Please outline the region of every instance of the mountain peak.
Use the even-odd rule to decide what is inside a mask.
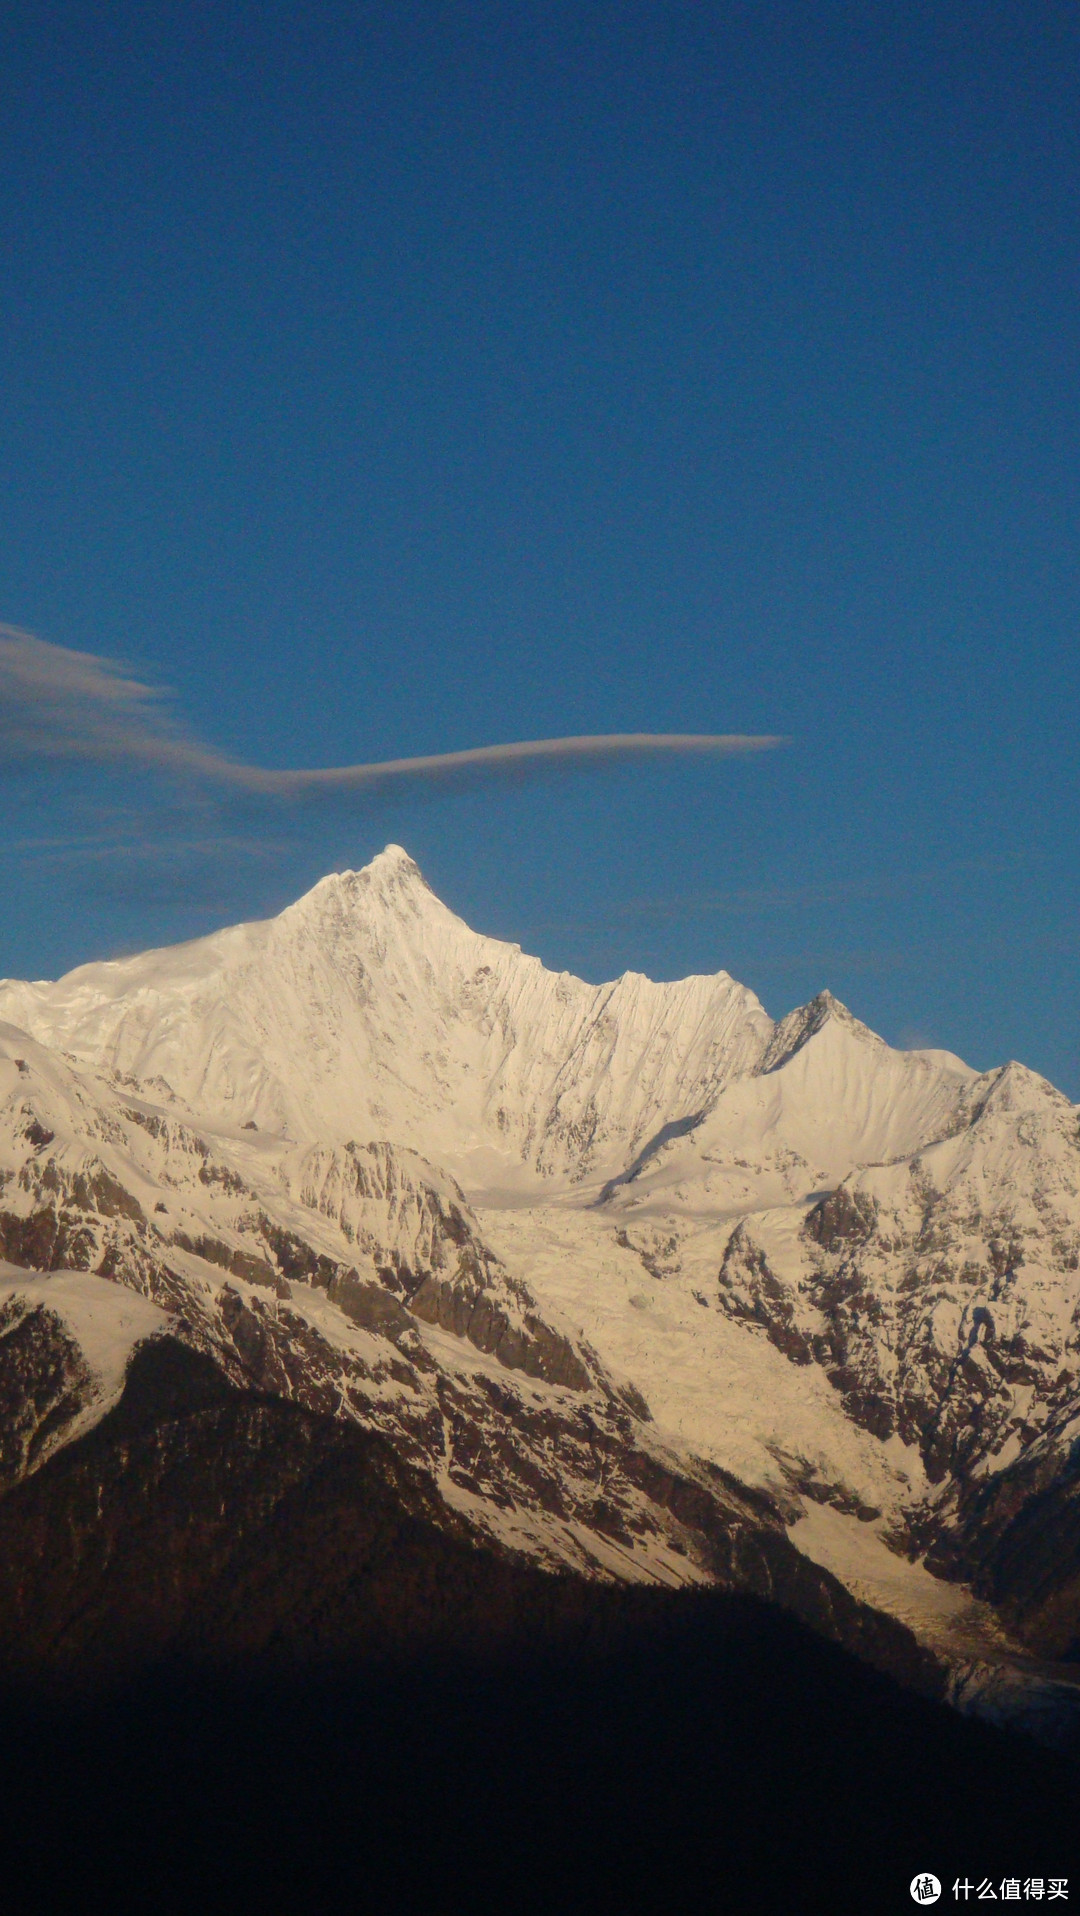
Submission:
[[[419,867],[404,848],[391,841],[363,869],[372,875],[384,876],[399,875],[418,878],[423,878]]]
[[[340,868],[325,875],[312,889],[316,892],[324,887],[348,886],[359,880],[384,882],[405,879],[417,879],[426,884],[419,867],[406,850],[395,843],[389,843],[366,864],[360,868]]]
[[[776,1026],[761,1067],[763,1072],[775,1070],[785,1063],[828,1023],[833,1020],[876,1042],[881,1042],[826,988],[805,1004],[792,1010]]]
[[[400,894],[422,892],[430,898],[434,896],[419,867],[405,849],[391,842],[356,873],[351,871],[341,874],[342,881],[354,892],[366,891],[374,893],[389,900]]]
[[[430,897],[434,896],[417,864],[401,846],[391,843],[360,869],[344,868],[328,873],[286,909],[282,916],[287,918],[313,905],[323,908],[339,903],[349,904],[366,895],[388,901],[405,892],[419,890]]]

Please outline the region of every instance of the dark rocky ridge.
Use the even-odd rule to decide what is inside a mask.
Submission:
[[[1063,1439],[1053,1428],[1012,1465],[988,1481],[975,1480],[961,1488],[955,1520],[932,1540],[927,1562],[937,1573],[969,1582],[978,1594],[994,1604],[1016,1637],[1040,1655],[1080,1664],[1080,1438]],[[1065,1423],[1075,1430],[1075,1410]]]
[[[0,1681],[40,1689],[91,1688],[178,1662],[197,1667],[291,1667],[344,1657],[374,1668],[439,1655],[570,1642],[607,1604],[586,1580],[544,1572],[497,1546],[479,1549],[468,1526],[385,1437],[272,1395],[235,1388],[205,1356],[166,1336],[136,1350],[121,1400],[93,1429],[55,1454],[0,1501]],[[865,1607],[791,1545],[770,1505],[718,1480],[712,1493],[641,1458],[648,1494],[705,1538],[718,1585],[767,1596],[924,1693],[941,1694],[943,1674],[903,1627]],[[660,1593],[632,1586],[612,1614],[650,1617]]]

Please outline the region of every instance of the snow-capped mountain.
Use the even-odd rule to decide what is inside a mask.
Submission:
[[[664,1124],[694,1118],[711,1106],[722,1086],[760,1061],[774,1028],[756,998],[723,973],[662,986],[632,973],[601,988],[549,971],[518,948],[474,934],[436,899],[405,852],[391,846],[362,872],[330,876],[276,919],[234,928],[179,948],[80,969],[54,985],[5,984],[0,989],[0,1015],[93,1068],[167,1087],[206,1119],[308,1139],[389,1137],[443,1161],[490,1163],[492,1175],[521,1170],[579,1178],[597,1167],[619,1170]]]
[[[980,1075],[946,1052],[892,1050],[826,993],[777,1023],[726,972],[660,985],[634,974],[596,988],[469,929],[434,897],[405,853],[392,846],[362,872],[333,875],[275,919],[45,982],[0,984],[0,1355],[15,1381],[2,1461],[10,1481],[36,1468],[116,1401],[118,1352],[164,1329],[207,1356],[232,1381],[381,1432],[460,1517],[508,1551],[620,1578],[729,1581],[783,1595],[835,1631],[851,1598],[905,1624],[977,1690],[971,1670],[1019,1660],[1018,1639],[1059,1658],[1080,1644],[1080,1572],[1069,1522],[1080,1432],[1080,1138],[1075,1107],[1020,1065]]]

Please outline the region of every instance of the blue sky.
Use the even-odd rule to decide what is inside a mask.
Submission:
[[[267,767],[322,766],[582,732],[783,733],[785,749],[732,760],[666,760],[479,784],[290,800],[234,794],[152,770],[44,759],[2,768],[0,974],[37,975],[277,909],[331,867],[361,864],[389,838],[406,844],[443,897],[473,923],[588,977],[729,968],[779,1014],[826,984],[893,1042],[944,1044],[983,1067],[1017,1055],[1080,1098],[1077,974],[1080,549],[1080,19],[1072,0],[932,0],[668,5],[556,0],[353,5],[12,3],[3,11],[0,621],[115,662],[162,692],[175,723],[212,750]]]

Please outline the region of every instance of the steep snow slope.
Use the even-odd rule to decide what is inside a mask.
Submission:
[[[103,1398],[108,1399],[122,1388],[131,1354],[138,1343],[166,1329],[169,1321],[166,1313],[135,1293],[118,1296],[114,1284],[85,1272],[69,1272],[51,1277],[29,1276],[25,1270],[0,1262],[0,1317],[8,1328],[24,1314],[44,1310],[56,1318],[71,1340],[77,1344]]]
[[[609,1182],[603,1201],[633,1213],[673,1210],[718,1217],[807,1197],[831,1187],[856,1166],[897,1161],[952,1131],[964,1116],[966,1092],[977,1074],[946,1053],[899,1052],[890,1048],[827,992],[779,1023],[759,1068],[721,1088],[710,1111],[689,1135],[663,1143],[646,1163]]]
[[[286,1132],[295,1139],[387,1137],[459,1167],[476,1158],[498,1182],[524,1165],[547,1176],[620,1168],[662,1125],[706,1111],[724,1084],[759,1063],[774,1027],[755,997],[723,973],[661,986],[633,973],[600,988],[551,972],[517,948],[474,934],[435,898],[406,854],[391,846],[363,871],[330,877],[274,920],[241,926],[182,947],[82,968],[55,984],[0,984],[0,1016],[94,1068],[168,1087],[207,1119]]]

